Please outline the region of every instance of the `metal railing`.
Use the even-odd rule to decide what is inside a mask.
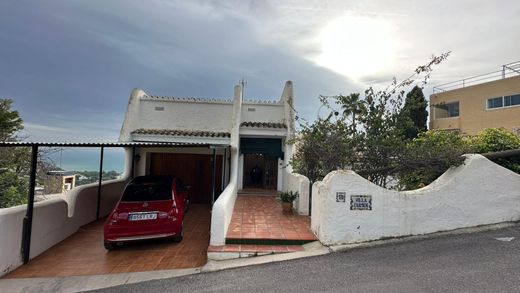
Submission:
[[[514,76],[520,75],[520,61],[509,63],[501,66],[502,68],[501,70],[492,72],[463,79],[439,85],[433,87],[433,93],[438,93],[461,88],[487,82],[503,79]]]

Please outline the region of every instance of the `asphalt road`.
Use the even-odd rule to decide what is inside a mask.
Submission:
[[[322,256],[221,271],[126,285],[103,289],[95,292],[276,292],[505,292],[520,292],[520,225],[504,229],[468,234],[442,237],[398,244],[359,249]],[[513,237],[511,241],[495,239]]]

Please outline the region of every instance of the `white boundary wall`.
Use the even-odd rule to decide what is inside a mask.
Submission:
[[[230,168],[231,168],[230,180],[227,186],[219,196],[213,205],[211,219],[210,245],[224,245],[227,232],[232,215],[237,195],[238,181],[239,157],[239,151],[240,141],[239,132],[241,117],[241,86],[235,86],[234,91],[233,118],[232,116],[233,124],[231,134],[230,150],[231,162]]]
[[[285,191],[296,191],[299,193],[299,197],[295,200],[293,205],[294,207],[300,215],[309,215],[309,185],[310,183],[308,178],[303,175],[295,173],[287,173],[285,178],[286,182],[286,187]]]
[[[313,186],[311,227],[323,244],[330,245],[361,242],[379,239],[385,237],[393,237],[424,234],[467,227],[520,220],[520,175],[504,168],[479,155],[466,155],[465,164],[449,170],[430,185],[417,190],[400,192],[388,190],[377,186],[351,171],[335,171],[328,174],[323,181],[316,182]],[[370,195],[372,200],[372,210],[350,210],[350,195]],[[337,192],[346,192],[346,202],[337,202]]]
[[[50,199],[34,203],[30,255],[31,259],[37,256],[59,242],[65,239],[75,232],[82,226],[96,220],[97,188],[99,183],[94,183],[77,187],[67,193]],[[22,265],[21,254],[22,225],[26,210],[26,204],[9,208],[0,209],[0,277]],[[128,164],[122,179],[106,181],[102,183],[100,210],[100,218],[108,215],[119,199],[122,191],[128,179],[130,173]],[[126,150],[127,162],[131,157],[131,150]]]

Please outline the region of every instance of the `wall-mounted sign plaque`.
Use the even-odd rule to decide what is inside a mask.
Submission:
[[[372,196],[370,195],[351,195],[350,198],[350,210],[372,210]]]
[[[336,192],[336,202],[344,202],[342,203],[346,202],[346,192]]]

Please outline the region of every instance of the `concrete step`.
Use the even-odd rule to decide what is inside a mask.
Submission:
[[[255,189],[242,189],[244,190],[239,190],[238,193],[239,196],[246,196],[250,195],[259,196],[277,196],[279,191],[275,190]]]
[[[259,256],[273,254],[278,254],[302,251],[306,250],[300,245],[262,245],[240,244],[227,244],[220,246],[214,246],[210,245],[207,251],[209,259],[217,260],[232,259],[238,258]]]
[[[307,237],[283,238],[273,238],[265,237],[267,238],[251,237],[252,238],[240,237],[235,238],[233,237],[226,237],[226,244],[245,245],[280,245],[284,246],[291,245],[302,245],[311,242],[316,241],[316,238],[311,236]]]

